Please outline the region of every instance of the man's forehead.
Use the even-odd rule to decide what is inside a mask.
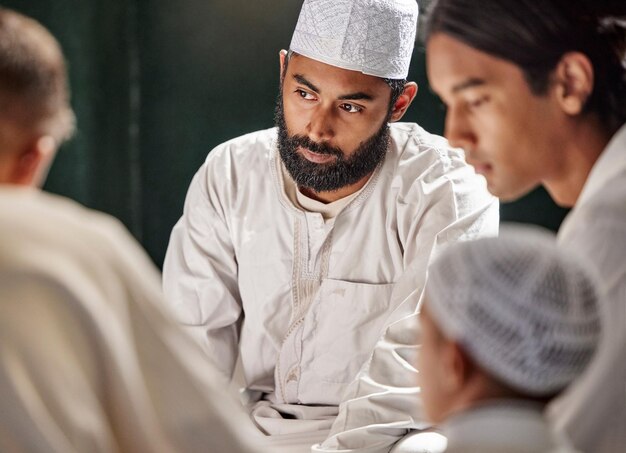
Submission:
[[[316,87],[321,91],[328,89],[343,91],[347,93],[358,92],[363,92],[373,97],[377,96],[379,92],[387,92],[389,88],[388,84],[381,78],[364,74],[360,72],[341,68],[334,66],[300,55],[293,54],[288,64],[287,77],[300,82],[301,77],[305,79]]]
[[[444,34],[435,34],[427,43],[427,71],[431,87],[440,95],[453,96],[469,89],[490,86],[506,81],[515,71],[519,72],[515,65],[478,50]]]

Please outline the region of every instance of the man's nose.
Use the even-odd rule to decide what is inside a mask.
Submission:
[[[445,129],[444,134],[452,147],[459,147],[464,149],[467,151],[475,148],[477,140],[476,134],[474,133],[465,113],[461,112],[458,108],[448,108],[445,121]]]
[[[326,142],[333,138],[335,134],[333,125],[334,121],[334,113],[331,107],[320,106],[316,108],[311,117],[307,129],[307,134],[310,139],[318,143]]]

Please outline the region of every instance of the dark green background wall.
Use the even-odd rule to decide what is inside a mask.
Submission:
[[[12,0],[1,4],[38,19],[59,39],[68,61],[73,104],[78,120],[78,134],[61,149],[46,185],[47,190],[69,196],[90,207],[108,212],[121,219],[146,248],[157,264],[162,263],[170,231],[181,213],[187,185],[211,148],[225,140],[244,133],[272,126],[273,108],[278,86],[278,50],[288,47],[302,1],[294,0]],[[425,75],[423,47],[417,45],[409,78],[421,85],[418,97],[404,119],[417,122],[432,132],[442,133],[444,110],[428,88]],[[502,219],[538,223],[555,229],[566,212],[556,208],[541,189],[516,203],[501,206]]]

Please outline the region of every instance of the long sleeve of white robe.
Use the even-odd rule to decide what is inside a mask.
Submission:
[[[204,166],[202,171],[195,175],[185,202],[184,214],[172,232],[164,268],[163,288],[175,318],[197,341],[225,377],[231,379],[238,353],[237,348],[239,333],[237,322],[242,312],[238,283],[238,268],[234,247],[223,206],[226,200],[222,200],[209,181],[229,178],[228,167],[224,168]],[[175,278],[166,278],[171,274],[175,274]]]
[[[234,400],[223,390],[226,386],[191,339],[163,313],[158,272],[137,244],[118,222],[107,216],[89,211],[67,200],[30,191],[0,188],[0,397],[0,452],[34,452],[146,453],[207,451],[246,453],[254,451],[248,444],[254,431],[248,418]]]

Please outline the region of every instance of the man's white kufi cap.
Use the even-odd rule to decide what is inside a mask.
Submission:
[[[593,277],[578,258],[557,248],[552,234],[537,228],[510,227],[502,231],[500,238],[490,238],[458,244],[447,249],[430,267],[426,289],[426,307],[446,338],[455,340],[475,362],[493,377],[522,393],[535,396],[548,396],[560,392],[581,373],[592,357],[600,337],[600,315]]]
[[[417,0],[305,0],[291,41],[290,50],[310,58],[345,69],[359,71],[365,74],[392,79],[403,79],[407,77],[416,35],[418,12]]]

